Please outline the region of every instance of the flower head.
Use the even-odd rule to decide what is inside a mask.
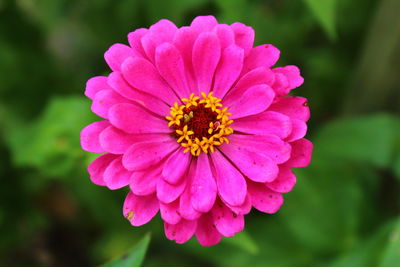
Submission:
[[[218,243],[222,236],[230,237],[244,229],[244,217],[253,208],[266,213],[276,213],[284,202],[282,194],[290,191],[297,181],[290,167],[308,166],[311,158],[312,143],[304,138],[307,130],[306,122],[309,118],[309,109],[306,98],[287,96],[290,91],[304,83],[297,66],[273,67],[279,57],[279,50],[270,44],[253,47],[254,33],[252,28],[240,23],[219,24],[213,16],[201,16],[194,19],[190,26],[178,28],[169,20],[161,20],[147,29],[138,29],[128,35],[129,45],[113,44],[105,54],[105,59],[112,71],[108,76],[98,76],[90,79],[87,83],[85,94],[92,100],[92,111],[104,119],[93,123],[84,128],[81,133],[81,145],[87,152],[104,153],[89,165],[88,170],[93,183],[113,189],[128,186],[130,190],[124,203],[123,214],[135,226],[140,226],[150,221],[159,211],[163,221],[167,238],[183,244],[195,234],[201,245],[212,245]]]

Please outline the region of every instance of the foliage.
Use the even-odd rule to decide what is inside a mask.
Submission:
[[[2,183],[0,193],[0,266],[92,266],[102,264],[129,252],[127,257],[110,262],[104,266],[139,266],[149,242],[146,232],[152,232],[152,241],[142,266],[375,266],[390,267],[400,263],[400,220],[399,216],[400,150],[399,84],[400,58],[398,26],[400,21],[395,10],[396,0],[302,0],[190,0],[186,1],[92,0],[21,0],[0,2],[0,175]],[[294,92],[308,97],[312,112],[308,137],[314,142],[315,148],[312,164],[308,168],[296,170],[297,184],[293,191],[285,196],[283,208],[274,216],[253,212],[246,218],[246,230],[214,247],[202,248],[194,239],[183,245],[173,243],[164,238],[162,222],[159,218],[140,228],[133,228],[122,215],[121,208],[126,190],[112,191],[90,184],[85,167],[94,158],[79,148],[79,132],[86,124],[97,119],[90,111],[89,102],[83,95],[85,81],[92,76],[105,74],[109,71],[101,55],[113,42],[126,42],[126,34],[136,28],[146,27],[162,18],[169,18],[179,26],[189,23],[193,17],[202,14],[213,14],[223,23],[241,21],[256,28],[256,44],[272,43],[282,50],[280,64],[299,64],[306,83]]]

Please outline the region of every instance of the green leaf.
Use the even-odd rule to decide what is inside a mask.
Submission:
[[[337,38],[336,25],[336,0],[305,0],[305,2],[312,12],[317,20],[328,36],[331,40],[335,40]]]
[[[397,264],[400,260],[400,242],[399,238],[400,234],[400,219],[388,222],[382,226],[374,233],[367,238],[358,242],[356,246],[352,247],[349,251],[336,258],[329,266],[334,267],[345,267],[350,266],[354,267],[377,266],[386,267],[397,266]]]
[[[315,147],[316,151],[321,151],[322,154],[328,156],[333,159],[349,160],[369,163],[381,167],[388,167],[392,162],[392,156],[395,148],[396,134],[396,130],[399,127],[400,121],[397,117],[387,114],[377,114],[368,116],[339,119],[328,124],[320,131],[315,142]]]
[[[223,240],[223,242],[229,243],[242,249],[252,254],[256,254],[259,252],[259,248],[255,242],[252,238],[247,232],[244,231],[237,234],[233,237],[226,239]]]
[[[150,234],[147,234],[143,239],[126,254],[119,258],[111,261],[101,266],[106,267],[137,267],[141,266],[143,261],[150,242]]]

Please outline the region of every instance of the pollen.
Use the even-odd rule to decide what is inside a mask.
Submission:
[[[180,105],[176,102],[170,109],[170,116],[167,116],[168,126],[174,129],[174,136],[184,149],[185,153],[190,152],[193,156],[197,156],[201,153],[215,152],[215,147],[224,143],[229,143],[227,136],[233,133],[235,131],[229,126],[234,122],[228,118],[232,114],[228,112],[228,107],[223,107],[220,99],[212,95],[212,92],[206,94],[202,92],[200,97],[192,93],[189,97],[181,99],[184,104]]]

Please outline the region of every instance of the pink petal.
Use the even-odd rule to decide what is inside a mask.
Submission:
[[[291,154],[291,146],[287,143],[282,140],[278,137],[273,135],[245,135],[233,134],[228,137],[230,142],[229,146],[237,146],[238,148],[256,153],[263,154],[269,157],[273,160],[278,164],[285,162],[288,160]]]
[[[226,206],[230,209],[235,213],[239,215],[245,215],[249,213],[251,211],[252,205],[248,194],[247,193],[245,200],[243,204],[239,206],[232,206],[228,204],[222,200]]]
[[[272,86],[277,96],[282,97],[282,96],[286,96],[290,91],[289,86],[289,82],[285,76],[283,74],[279,73],[275,73],[275,80],[273,85]]]
[[[186,78],[188,82],[188,90],[199,96],[199,91],[198,91],[196,83],[194,79],[194,74],[192,62],[192,55],[193,45],[196,40],[197,36],[196,32],[192,28],[188,27],[181,27],[176,33],[174,38],[173,43],[178,50],[179,50],[185,65]]]
[[[135,57],[140,56],[132,48],[126,45],[118,43],[114,44],[105,52],[104,57],[107,63],[113,71],[120,71],[122,63],[129,57]]]
[[[159,203],[160,207],[160,211],[161,217],[166,223],[171,224],[177,224],[181,219],[180,215],[177,213],[179,213],[178,208],[179,210],[179,200],[177,200],[173,202],[167,204],[162,202]]]
[[[112,154],[107,153],[102,155],[97,158],[91,163],[90,163],[88,167],[88,171],[90,175],[90,178],[93,183],[97,185],[105,186],[106,184],[103,177],[104,173],[105,170],[112,161],[117,158],[117,156]]]
[[[131,191],[136,195],[147,195],[152,194],[156,192],[156,186],[158,181],[161,177],[161,174],[163,163],[161,163],[156,166],[141,171],[137,171],[133,172],[131,177],[130,184]]]
[[[103,130],[100,135],[99,139],[101,147],[106,151],[110,153],[117,154],[122,154],[126,152],[126,151],[133,143],[146,141],[153,136],[158,136],[157,134],[153,134],[139,135],[128,134],[112,126],[110,126]]]
[[[221,146],[221,150],[235,165],[242,173],[250,179],[256,182],[268,182],[273,181],[277,177],[278,173],[278,167],[276,163],[270,158],[264,154],[259,154],[249,151],[238,146],[228,144]]]
[[[146,54],[150,61],[154,62],[155,58],[155,50],[157,46],[165,42],[170,42],[172,41],[177,30],[175,24],[168,20],[162,19],[156,23],[151,26],[147,34],[141,38],[141,43],[144,49]]]
[[[245,57],[249,54],[253,46],[255,33],[254,34],[254,30],[250,27],[238,22],[231,24],[231,27],[235,34],[235,44],[244,49],[244,53]]]
[[[215,225],[217,229],[223,236],[230,237],[243,230],[244,226],[244,215],[238,215],[226,206],[220,201],[212,208],[212,217]]]
[[[275,103],[270,106],[269,110],[279,112],[288,116],[292,118],[293,119],[297,119],[302,120],[307,122],[310,117],[310,112],[307,99],[303,97],[284,97],[279,100],[279,101]]]
[[[100,144],[99,140],[99,136],[103,130],[110,126],[109,122],[107,121],[98,121],[88,125],[83,129],[82,130],[80,134],[80,140],[82,149],[83,149],[89,152],[96,153],[101,153],[105,152],[101,145]]]
[[[123,76],[129,84],[141,91],[152,95],[163,100],[165,102],[171,106],[178,100],[172,89],[167,85],[153,65],[148,61],[142,58],[128,58],[122,65],[122,72]]]
[[[269,69],[262,67],[253,70],[249,72],[242,76],[233,89],[231,93],[237,92],[241,92],[252,86],[260,84],[266,84],[270,86],[272,86],[274,83],[275,78],[275,74]]]
[[[156,192],[157,190],[157,198],[162,202],[166,203],[170,203],[174,201],[181,195],[184,190],[186,186],[186,181],[184,178],[180,183],[173,185],[168,183],[163,179],[159,179],[157,183]]]
[[[229,25],[225,24],[218,24],[213,28],[213,32],[217,35],[218,39],[219,39],[222,50],[223,50],[227,47],[235,44],[235,38],[234,33],[232,29]]]
[[[172,131],[168,126],[167,121],[155,116],[147,111],[142,107],[134,103],[130,104],[126,103],[122,103],[113,106],[109,111],[108,117],[111,124],[116,127],[128,133],[136,134],[153,133],[168,133]]]
[[[268,213],[272,214],[278,211],[283,203],[283,198],[282,194],[274,192],[268,188],[265,184],[261,183],[257,183],[249,182],[248,185],[248,189],[253,207],[262,212]]]
[[[117,104],[122,103],[129,103],[130,101],[120,95],[112,90],[102,90],[97,93],[92,103],[91,109],[93,113],[103,118],[108,118],[108,113],[111,107]]]
[[[225,97],[223,102],[224,106],[229,107],[229,112],[232,113],[230,119],[235,119],[251,115],[258,114],[264,111],[269,107],[273,100],[275,96],[274,92],[269,86],[264,84],[259,84],[261,85],[256,85],[249,88],[241,94],[237,91],[237,93],[230,93]]]
[[[247,191],[246,182],[242,175],[219,151],[215,151],[211,156],[213,163],[218,190],[219,195],[224,201],[230,205],[235,206],[239,206],[244,202],[246,195]]]
[[[287,142],[292,142],[298,140],[302,138],[306,135],[307,129],[307,125],[305,121],[296,119],[292,119],[292,130],[290,134],[286,139]]]
[[[156,66],[158,70],[161,75],[167,82],[180,98],[185,98],[189,96],[188,85],[185,72],[184,63],[179,51],[175,46],[169,43],[165,43],[157,47],[156,52],[155,58]]]
[[[187,184],[185,189],[180,198],[180,205],[179,209],[180,215],[184,218],[188,220],[194,220],[198,219],[201,215],[201,213],[195,210],[192,205],[191,200],[190,186],[192,182],[196,168],[196,163],[193,161],[190,165],[189,171],[186,178],[187,180]]]
[[[175,224],[171,224],[165,223],[164,225],[165,233],[166,237],[170,240],[175,240],[177,244],[182,244],[186,242],[192,237],[196,230],[197,226],[197,220],[189,220],[181,219],[179,223]]]
[[[221,52],[220,44],[218,39],[216,35],[210,32],[206,32],[199,35],[197,39],[194,44],[193,50],[192,61],[194,71],[197,82],[197,87],[199,91],[207,93],[210,91],[215,70],[218,64],[220,58]]]
[[[298,140],[291,143],[292,149],[291,157],[285,164],[286,166],[293,167],[305,167],[309,165],[311,161],[312,156],[313,144],[308,140],[303,138]]]
[[[280,52],[275,46],[268,44],[266,45],[262,45],[255,47],[251,50],[249,54],[246,58],[243,69],[243,72],[246,73],[253,69],[255,69],[259,67],[269,68],[274,65],[278,61],[280,53]]]
[[[191,158],[190,153],[183,153],[184,148],[182,147],[180,148],[170,155],[165,164],[162,173],[162,175],[165,181],[171,184],[176,184],[180,182],[181,180],[186,174],[188,170]]]
[[[302,85],[304,81],[303,77],[301,76],[300,71],[298,67],[293,65],[287,65],[289,66],[280,67],[273,69],[273,72],[276,73],[280,73],[284,75],[287,79],[289,83],[289,89],[293,89],[298,87]]]
[[[197,223],[196,237],[199,243],[203,246],[211,246],[216,244],[220,242],[222,237],[221,235],[216,228],[216,226],[214,225],[212,217],[210,213],[206,213],[208,214],[203,214],[199,219]]]
[[[159,209],[159,204],[157,199],[155,195],[143,196],[137,196],[130,192],[129,192],[126,198],[124,203],[123,212],[124,216],[128,219],[133,226],[140,226],[145,224],[151,220],[157,213]]]
[[[233,129],[237,132],[237,131],[249,134],[268,135],[272,134],[277,136],[283,139],[287,137],[292,131],[292,122],[289,117],[280,113],[271,111],[266,111],[256,115],[249,116],[235,120],[232,125]]]
[[[110,163],[104,172],[104,180],[108,188],[112,190],[118,189],[128,185],[129,184],[132,173],[124,168],[122,164],[121,157],[118,157]]]
[[[290,168],[284,166],[280,166],[279,169],[279,174],[275,180],[266,184],[267,187],[276,192],[281,193],[285,193],[290,192],[296,183],[296,177]]]
[[[211,171],[209,159],[207,154],[202,153],[198,156],[196,169],[191,185],[190,194],[191,192],[191,201],[193,208],[200,212],[206,213],[206,212],[210,211],[214,204],[216,198],[217,192],[217,188],[216,183]]]
[[[134,171],[146,169],[158,163],[179,147],[179,144],[173,139],[167,135],[165,137],[158,140],[153,139],[153,140],[146,142],[142,142],[133,144],[126,152],[123,156],[123,163],[126,169]]]
[[[128,41],[131,47],[139,54],[143,57],[147,56],[146,55],[141,43],[141,38],[148,33],[148,29],[142,28],[140,28],[128,34]]]
[[[193,29],[198,33],[211,31],[218,23],[214,16],[209,15],[207,16],[197,16],[192,22],[190,26]]]
[[[214,80],[214,84],[213,88],[214,96],[221,98],[223,98],[225,95],[231,88],[236,80],[237,80],[242,69],[244,54],[243,49],[235,45],[232,45],[223,50],[221,60],[216,70]]]
[[[108,85],[107,81],[107,77],[101,76],[97,76],[88,80],[86,84],[85,95],[89,98],[93,100],[98,91],[107,90],[113,89]]]
[[[118,93],[122,96],[130,100],[132,100],[139,104],[145,108],[163,117],[169,115],[170,107],[164,102],[161,99],[140,91],[130,86],[125,80],[120,72],[112,72],[108,78],[108,82],[111,87]]]

